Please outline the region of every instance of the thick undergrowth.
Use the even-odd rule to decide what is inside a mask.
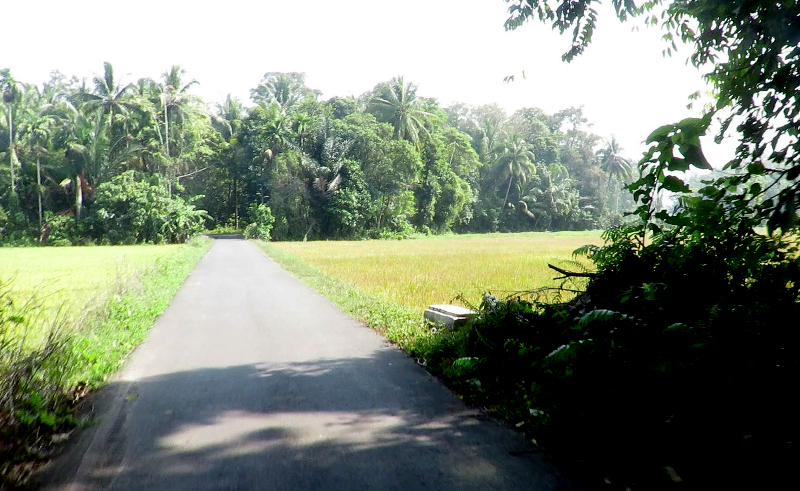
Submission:
[[[434,334],[422,351],[429,367],[473,403],[485,407],[519,427],[543,446],[577,465],[580,470],[619,487],[647,489],[677,486],[703,489],[731,485],[759,488],[784,482],[797,459],[798,404],[792,390],[799,380],[798,330],[795,321],[800,314],[800,272],[796,237],[767,237],[751,229],[722,226],[704,235],[682,228],[662,233],[645,246],[637,228],[617,228],[607,232],[608,246],[586,249],[598,267],[584,292],[568,303],[540,303],[518,297],[501,300],[485,295],[478,319],[458,332]]]

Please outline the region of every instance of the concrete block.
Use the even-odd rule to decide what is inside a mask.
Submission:
[[[451,305],[435,304],[430,306],[425,311],[424,318],[430,321],[444,324],[452,328],[456,328],[466,323],[467,320],[477,314],[477,312],[459,306]]]

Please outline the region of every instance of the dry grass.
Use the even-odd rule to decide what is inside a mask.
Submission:
[[[431,303],[449,303],[460,293],[472,303],[477,303],[482,293],[488,291],[498,296],[542,287],[559,285],[552,279],[558,274],[548,268],[548,263],[570,266],[573,251],[585,244],[602,244],[601,231],[581,232],[498,234],[452,236],[396,241],[316,242],[274,242],[272,246],[296,256],[305,262],[331,276],[353,282],[361,291],[378,295],[405,307],[422,310]]]

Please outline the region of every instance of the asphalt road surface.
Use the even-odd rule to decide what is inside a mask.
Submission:
[[[546,458],[517,433],[464,404],[409,357],[282,270],[251,243],[241,240],[216,240],[157,323],[147,341],[134,352],[122,373],[97,396],[98,423],[47,469],[45,489],[72,490],[367,490],[467,490],[510,489],[543,490],[573,488]]]

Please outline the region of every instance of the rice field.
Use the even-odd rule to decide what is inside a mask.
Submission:
[[[526,291],[545,286],[556,286],[561,283],[552,279],[560,274],[548,268],[548,263],[568,269],[576,269],[572,252],[579,247],[588,244],[602,245],[601,231],[579,232],[492,234],[437,237],[396,241],[277,242],[270,245],[293,255],[330,276],[352,282],[360,291],[381,296],[404,307],[422,310],[432,303],[451,303],[459,294],[476,305],[484,292],[490,292],[499,297],[521,291]],[[583,258],[579,261],[588,266],[588,262]]]
[[[46,310],[52,317],[61,309],[64,314],[72,317],[80,315],[82,311],[99,305],[123,283],[132,277],[143,272],[162,258],[177,252],[181,245],[140,245],[136,246],[55,247],[0,248],[0,282],[10,286],[14,298],[24,302],[33,297],[44,304]]]

